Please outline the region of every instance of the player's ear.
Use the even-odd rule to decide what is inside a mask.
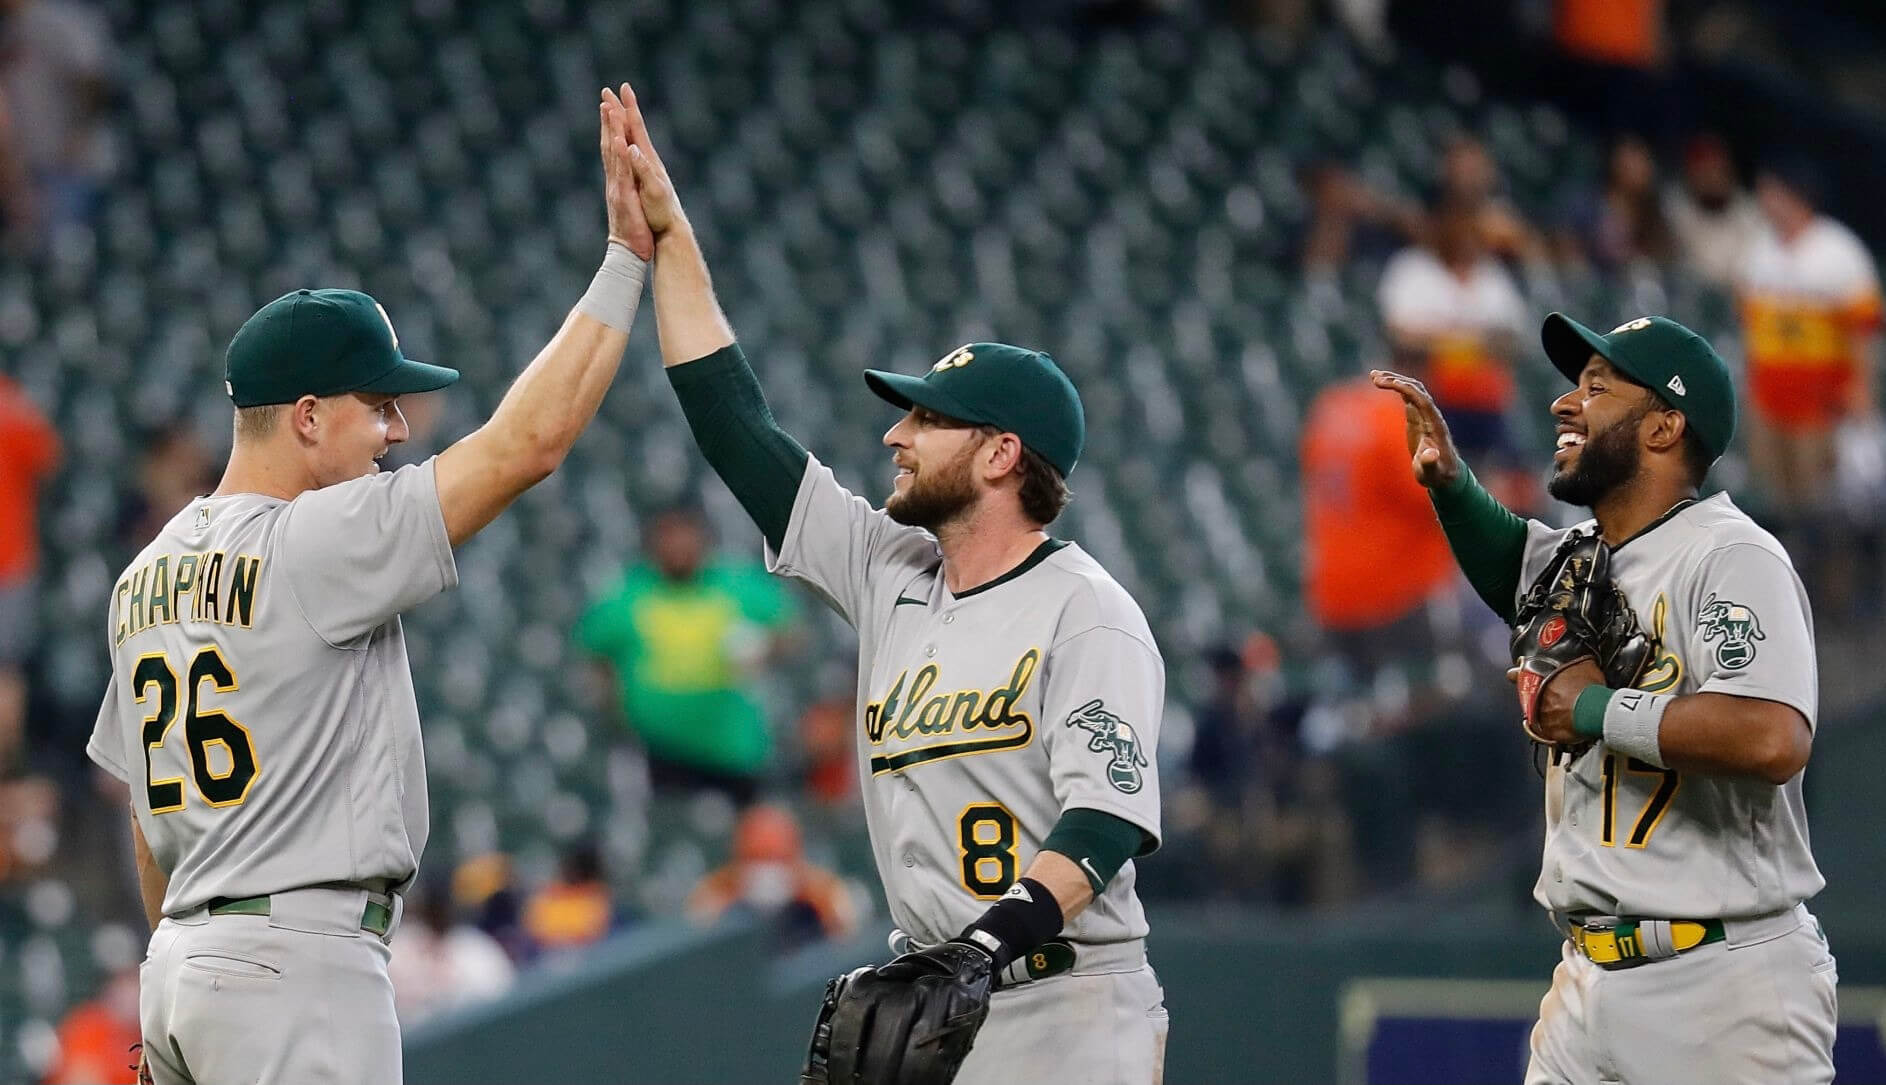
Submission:
[[[1657,452],[1674,452],[1680,450],[1684,435],[1687,431],[1687,418],[1682,412],[1671,409],[1658,409],[1650,412],[1648,416],[1649,426],[1643,437],[1649,450]]]
[[[987,470],[989,477],[993,480],[1020,470],[1022,455],[1022,446],[1018,437],[1012,433],[999,432],[985,446],[984,450],[987,457]]]
[[[317,437],[321,426],[320,409],[321,404],[319,399],[312,395],[303,395],[287,407],[287,422],[298,437],[305,441],[314,441]]]

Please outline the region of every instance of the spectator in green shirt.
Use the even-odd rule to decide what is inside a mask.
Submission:
[[[761,706],[745,687],[759,666],[779,651],[795,612],[788,593],[754,561],[710,559],[708,526],[698,509],[676,508],[659,515],[644,538],[645,560],[631,566],[588,607],[575,630],[580,647],[610,665],[616,679],[623,718],[645,747],[655,788],[670,791],[718,790],[743,807],[755,797],[772,748]]]

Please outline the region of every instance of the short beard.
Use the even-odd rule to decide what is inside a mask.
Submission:
[[[1637,425],[1648,411],[1648,407],[1634,411],[1596,436],[1589,436],[1575,467],[1567,471],[1556,473],[1547,485],[1547,491],[1555,499],[1575,506],[1592,507],[1636,476],[1640,467],[1641,449],[1637,441]]]
[[[906,525],[919,527],[935,533],[962,515],[975,503],[977,496],[971,473],[973,460],[978,445],[966,445],[954,459],[929,471],[931,478],[926,482],[924,473],[913,474],[911,483],[905,492],[892,494],[885,502],[885,511],[893,520]]]

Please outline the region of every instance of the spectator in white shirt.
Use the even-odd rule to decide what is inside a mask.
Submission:
[[[1666,195],[1666,210],[1681,264],[1694,275],[1714,286],[1727,288],[1733,285],[1748,251],[1765,227],[1754,199],[1740,186],[1727,145],[1717,136],[1706,134],[1695,137],[1685,150],[1681,181]]]

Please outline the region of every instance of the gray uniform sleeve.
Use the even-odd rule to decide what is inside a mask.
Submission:
[[[1803,586],[1791,565],[1774,551],[1755,543],[1737,543],[1712,550],[1699,562],[1692,592],[1694,607],[1690,642],[1698,647],[1691,662],[1698,691],[1756,698],[1787,704],[1801,712],[1811,727],[1815,724],[1818,698],[1817,673],[1808,604]]]
[[[1165,696],[1165,670],[1157,650],[1147,641],[1118,627],[1092,626],[1065,636],[1051,648],[1047,660],[1041,736],[1049,757],[1051,784],[1061,812],[1082,807],[1112,814],[1140,828],[1156,842],[1161,834],[1156,749]]]
[[[308,624],[329,644],[343,646],[456,583],[457,573],[439,502],[433,459],[419,464],[305,493],[292,501],[281,522],[275,552],[281,574]]]
[[[769,543],[766,548],[767,570],[802,581],[822,595],[853,627],[860,627],[880,571],[897,566],[918,567],[936,561],[936,543],[926,532],[897,522],[839,484],[830,469],[810,455],[781,545],[776,551]]]
[[[86,750],[88,757],[114,777],[126,783],[132,783],[132,774],[125,762],[124,712],[120,685],[114,670],[102,701]]]

